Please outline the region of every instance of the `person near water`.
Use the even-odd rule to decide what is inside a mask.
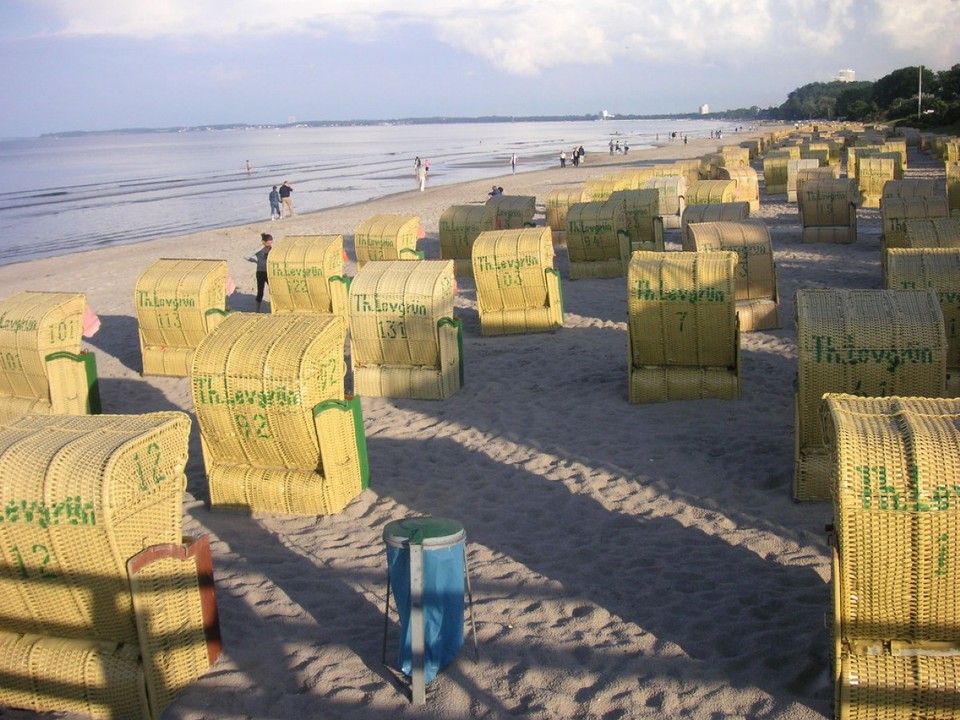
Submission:
[[[285,179],[279,189],[279,193],[281,200],[283,209],[285,210],[287,216],[292,216],[295,214],[293,209],[292,196],[293,189]]]
[[[245,258],[248,261],[256,263],[256,282],[257,286],[256,303],[256,312],[260,313],[265,288],[268,283],[267,264],[267,258],[273,246],[273,236],[264,232],[261,236],[261,247],[255,252]]]
[[[516,167],[518,159],[516,153],[512,154],[510,164],[511,164],[512,172],[515,173],[516,171]]]
[[[275,184],[269,194],[269,201],[271,209],[271,220],[280,219],[282,216],[280,195],[278,191],[278,188]]]

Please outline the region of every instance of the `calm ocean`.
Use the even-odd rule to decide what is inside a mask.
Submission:
[[[358,202],[415,188],[413,163],[415,156],[430,160],[430,185],[476,180],[508,173],[511,153],[519,155],[518,171],[553,167],[560,152],[582,144],[587,152],[608,152],[608,142],[615,138],[638,150],[673,131],[703,138],[718,128],[728,132],[733,125],[710,120],[610,120],[602,121],[481,123],[198,131],[161,133],[113,133],[0,141],[0,221],[5,241],[0,247],[0,265],[269,219],[268,191],[286,179],[293,186],[295,211],[302,213]]]

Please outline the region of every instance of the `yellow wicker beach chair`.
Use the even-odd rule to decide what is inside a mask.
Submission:
[[[84,294],[23,291],[0,302],[0,421],[25,413],[82,415],[100,413],[100,402],[95,355],[81,350],[81,335],[94,333],[94,329],[85,330],[85,318],[94,316],[87,308]]]
[[[896,171],[897,163],[895,158],[877,156],[867,156],[860,154],[857,159],[857,179],[861,197],[860,206],[867,208],[879,208],[884,186],[887,181],[898,179]]]
[[[474,243],[473,266],[482,335],[488,335],[552,331],[563,325],[564,317],[559,273],[553,268],[553,250],[549,228],[530,228],[521,230],[488,231],[481,234]]]
[[[454,261],[455,275],[470,275],[472,246],[477,236],[482,232],[495,229],[497,220],[496,209],[486,205],[454,205],[447,208],[441,215],[439,221],[439,242],[441,259]]]
[[[827,290],[797,290],[794,302],[797,331],[798,373],[795,388],[795,467],[793,495],[797,501],[827,500],[830,496],[829,459],[820,422],[820,399],[827,392],[859,394],[866,397],[903,396],[941,397],[945,394],[947,343],[939,301],[934,290]]]
[[[351,286],[350,302],[351,358],[354,391],[360,395],[425,399],[443,399],[457,392],[463,385],[462,324],[453,314],[456,289],[452,260],[426,260],[415,262],[372,262],[356,275]]]
[[[827,394],[822,404],[824,432],[831,451],[834,523],[832,656],[835,685],[835,717],[839,720],[943,720],[960,717],[960,565],[954,539],[960,535],[960,503],[955,485],[960,472],[960,400],[896,397],[874,398]]]
[[[897,180],[888,180],[883,187],[881,201],[886,198],[927,197],[945,197],[941,183],[935,179],[921,178],[912,178]]]
[[[358,397],[347,399],[344,394],[344,357],[345,323],[340,317],[300,314],[272,315],[233,313],[203,340],[195,355],[192,374],[192,392],[210,491],[210,503],[212,510],[273,513],[287,515],[323,515],[339,512],[368,485],[365,439]]]
[[[350,279],[343,274],[344,249],[342,235],[312,235],[308,236],[288,236],[275,243],[268,257],[267,268],[270,287],[271,312],[276,314],[295,313],[305,313],[327,315],[332,314],[347,319],[347,302]]]
[[[797,202],[798,195],[797,182],[798,177],[801,170],[819,168],[819,161],[815,159],[791,159],[787,161],[787,188],[786,190],[788,202]]]
[[[736,252],[738,259],[735,275],[736,307],[740,332],[780,328],[779,301],[776,271],[770,234],[765,223],[760,220],[745,220],[737,222],[708,222],[691,224],[688,228],[693,251],[698,252],[724,250]]]
[[[423,253],[416,249],[420,234],[421,225],[419,216],[411,215],[387,215],[379,214],[366,219],[355,229],[354,244],[358,269],[362,268],[367,262],[377,260],[414,260],[423,258]]]
[[[567,218],[568,275],[570,279],[621,277],[625,275],[630,255],[630,238],[625,205],[622,195],[616,199],[600,202],[579,203],[569,206]]]
[[[725,166],[718,169],[719,180],[729,179],[735,181],[735,190],[733,195],[732,202],[748,202],[751,212],[757,212],[760,208],[759,185],[759,177],[757,171],[748,166],[736,167]],[[688,197],[687,204],[693,203]]]
[[[764,190],[765,194],[782,194],[787,192],[788,178],[787,163],[791,159],[791,154],[784,150],[776,150],[766,154],[763,159],[763,170]]]
[[[960,397],[960,247],[954,248],[894,248],[887,251],[886,259],[885,285],[887,289],[917,289],[930,288],[937,292],[943,317],[948,347],[946,363],[946,397]]]
[[[848,179],[811,179],[802,183],[802,190],[798,191],[798,201],[802,231],[801,240],[805,243],[831,243],[850,244],[857,240],[857,212],[856,205],[858,194],[856,184]]]
[[[101,718],[156,720],[175,695],[207,670],[219,655],[220,646],[209,542],[182,538],[182,503],[191,419],[180,411],[139,415],[107,416],[24,415],[0,424],[0,504],[4,508],[0,536],[5,551],[0,562],[0,705],[41,712],[61,711]]]
[[[644,188],[649,189],[655,189],[659,191],[659,202],[661,218],[665,229],[678,229],[680,225],[680,219],[686,204],[686,197],[688,182],[686,176],[671,175],[654,177],[646,181]]]
[[[225,317],[228,274],[226,261],[209,259],[163,259],[154,261],[137,280],[133,300],[138,322],[144,375],[189,376],[194,352],[199,343]]]
[[[665,251],[664,241],[663,224],[659,209],[659,191],[654,189],[619,190],[610,195],[610,202],[623,202],[631,253],[638,250]]]
[[[711,180],[699,180],[688,184],[685,196],[685,205],[693,205],[734,202],[736,187],[736,182],[729,179],[715,179]]]
[[[946,161],[945,166],[946,192],[948,199],[948,203],[951,211],[960,210],[960,162],[952,161],[954,162]]]
[[[735,269],[738,256],[733,252],[650,252],[640,251],[632,254],[628,276],[628,367],[629,399],[632,404],[708,398],[735,399],[739,397],[740,350],[735,303]]]
[[[934,196],[912,195],[910,196],[887,196],[880,199],[880,210],[882,226],[881,242],[882,252],[897,247],[905,247],[907,242],[906,233],[906,220],[948,218],[950,213],[946,196]]]
[[[688,230],[690,224],[702,222],[717,222],[722,221],[737,222],[749,219],[750,207],[747,202],[730,202],[728,203],[716,203],[689,205],[685,207],[681,220],[681,246],[684,251],[695,251]]]
[[[561,246],[566,246],[566,226],[569,207],[574,204],[589,201],[589,194],[581,187],[576,188],[564,188],[552,190],[548,193],[545,203],[545,223],[552,230],[554,243]],[[636,184],[625,180],[625,184]]]
[[[494,229],[517,229],[532,226],[536,210],[536,198],[532,196],[514,196],[501,194],[488,199],[485,206],[495,214],[495,224]]]
[[[804,187],[807,182],[815,180],[835,180],[840,179],[840,166],[824,166],[801,169],[797,171],[796,184],[796,201],[798,206],[798,210],[802,215],[803,209],[803,203],[805,198]]]

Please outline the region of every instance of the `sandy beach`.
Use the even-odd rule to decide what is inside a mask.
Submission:
[[[627,279],[567,280],[566,249],[556,248],[566,314],[564,328],[548,334],[481,337],[472,278],[460,278],[456,309],[464,324],[465,387],[443,402],[362,397],[371,485],[339,515],[320,517],[243,516],[209,512],[198,428],[194,423],[184,505],[185,532],[212,538],[224,657],[167,709],[163,718],[357,718],[533,718],[542,720],[660,718],[813,720],[833,716],[829,650],[830,568],[825,526],[833,517],[830,503],[795,503],[791,494],[794,457],[793,386],[797,358],[792,298],[798,288],[881,288],[879,211],[860,209],[858,241],[852,245],[802,244],[798,210],[782,195],[762,196],[759,212],[773,237],[781,303],[782,329],[742,334],[741,398],[632,405],[627,401]],[[589,153],[583,166],[552,169],[418,191],[411,173],[410,191],[366,203],[289,218],[0,267],[4,298],[22,290],[84,291],[103,328],[83,345],[96,353],[104,413],[126,414],[179,408],[194,417],[188,378],[143,377],[133,301],[136,278],[156,257],[225,258],[238,289],[227,301],[232,310],[254,310],[254,266],[243,258],[259,247],[259,235],[343,234],[349,256],[345,274],[356,275],[352,237],[358,223],[377,212],[418,214],[427,234],[418,247],[430,258],[439,258],[438,218],[449,205],[484,202],[493,183],[509,194],[537,196],[539,225],[547,193],[631,165],[697,157],[770,131],[760,128],[718,139],[698,139],[620,155]],[[413,707],[381,658],[386,569],[382,532],[386,523],[414,514],[457,518],[465,527],[480,659],[469,643],[428,688],[427,704]],[[935,176],[943,167],[911,147],[908,177]],[[679,230],[666,231],[668,250],[679,250]],[[37,717],[30,712],[0,709],[0,718]]]

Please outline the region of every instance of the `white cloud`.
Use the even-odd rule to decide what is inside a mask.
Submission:
[[[935,49],[939,60],[949,65],[955,59],[960,28],[960,0],[872,0],[866,9],[863,0],[596,0],[592,3],[575,0],[435,0],[420,7],[394,0],[286,0],[281,4],[252,0],[153,0],[144,3],[125,0],[33,0],[47,6],[59,20],[62,35],[114,35],[141,38],[205,36],[222,37],[254,34],[262,36],[295,32],[322,35],[336,33],[357,41],[374,41],[388,33],[407,32],[414,24],[431,29],[440,41],[481,58],[507,73],[531,76],[550,68],[573,64],[609,65],[626,59],[635,63],[722,64],[741,69],[789,56],[796,58],[843,49],[852,34],[870,31],[856,20],[861,14],[878,33],[877,43],[889,42],[899,48]]]

